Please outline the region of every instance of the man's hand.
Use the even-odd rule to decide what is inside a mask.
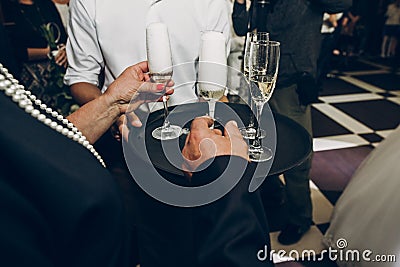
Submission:
[[[186,140],[182,153],[185,159],[185,162],[183,167],[185,171],[191,172],[197,169],[205,161],[212,158],[223,155],[234,155],[242,157],[249,161],[247,143],[244,141],[235,121],[230,121],[225,125],[224,136],[219,129],[210,129],[209,127],[213,124],[213,120],[208,117],[199,117],[192,121],[190,132]]]

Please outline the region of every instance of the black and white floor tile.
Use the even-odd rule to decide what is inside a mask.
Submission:
[[[324,88],[319,98],[319,103],[315,103],[312,108],[314,139],[314,154],[310,185],[312,194],[313,208],[313,226],[298,243],[290,246],[283,246],[276,240],[282,225],[273,225],[280,220],[271,220],[271,235],[272,248],[276,251],[282,249],[288,252],[295,250],[300,252],[304,250],[313,250],[318,253],[325,248],[322,243],[322,238],[329,225],[330,217],[336,202],[357,168],[367,155],[400,124],[400,73],[392,74],[390,67],[383,62],[372,59],[354,59],[346,67],[332,72],[333,76],[324,83]],[[294,266],[337,266],[334,262],[325,261],[321,262],[285,262],[281,259],[275,258],[277,266],[289,267]],[[276,208],[276,215],[281,217],[283,212]]]

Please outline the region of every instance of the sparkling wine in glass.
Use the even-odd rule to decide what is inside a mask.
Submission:
[[[197,95],[204,100],[208,102],[209,109],[208,116],[209,116],[213,119],[215,119],[215,106],[217,101],[218,101],[224,96],[226,87],[223,85],[210,82],[203,81],[199,81],[197,85]],[[225,65],[221,65],[217,66],[213,63],[202,63],[202,67],[207,67],[204,65],[208,65],[209,68],[212,69],[218,68],[227,70],[227,67]],[[213,65],[214,68],[210,68],[211,66],[209,65]],[[222,75],[226,75],[226,73],[224,74],[219,74]],[[224,72],[222,69],[220,72]]]
[[[248,32],[246,36],[245,47],[243,61],[243,72],[247,82],[249,82],[249,72],[250,52],[250,46],[251,42],[262,41],[269,42],[269,32]],[[247,139],[254,140],[257,130],[254,124],[254,117],[253,112],[251,112],[249,119],[249,124],[239,129],[243,137],[243,138]],[[250,95],[249,100],[249,104],[251,111],[253,111],[254,103]],[[260,138],[265,138],[265,131],[260,128]]]
[[[214,120],[215,105],[216,101],[220,100],[224,95],[226,87],[228,74],[226,46],[226,40],[224,35],[220,32],[211,31],[207,31],[202,34],[200,47],[197,91],[198,96],[207,101],[209,105],[209,116]]]
[[[146,30],[146,36],[147,56],[149,68],[149,75],[152,82],[164,84],[164,89],[162,93],[162,97],[164,109],[164,121],[162,126],[155,129],[152,133],[153,137],[160,140],[169,140],[177,138],[182,134],[182,128],[179,126],[170,124],[168,116],[169,114],[167,98],[165,94],[165,90],[172,77],[173,73],[171,51],[168,30],[166,25],[158,22],[159,23],[153,23],[148,26]]]
[[[259,41],[251,43],[250,53],[249,76],[251,97],[255,104],[257,112],[256,113],[256,117],[258,125],[254,142],[249,147],[249,156],[252,161],[257,162],[262,162],[272,159],[273,153],[270,148],[263,146],[262,147],[260,135],[261,130],[260,125],[260,121],[264,104],[268,102],[272,95],[275,88],[278,73],[280,54],[280,43],[275,41]]]

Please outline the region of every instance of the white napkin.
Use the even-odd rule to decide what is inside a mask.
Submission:
[[[222,33],[213,31],[207,31],[202,34],[199,55],[199,65],[198,80],[200,88],[207,87],[207,90],[221,90],[221,86],[225,88],[227,81],[227,69],[226,46],[226,41],[224,36]]]
[[[152,23],[147,27],[146,32],[147,60],[148,58],[149,69],[150,73],[164,73],[172,71],[172,66],[171,51],[168,30],[166,24],[159,22],[155,22],[157,23]]]

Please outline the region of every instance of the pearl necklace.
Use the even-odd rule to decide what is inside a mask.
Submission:
[[[56,111],[54,111],[45,104],[28,90],[24,90],[24,86],[19,84],[18,80],[15,79],[1,63],[0,66],[0,91],[5,91],[5,94],[11,98],[15,102],[27,113],[41,122],[60,133],[80,144],[91,152],[96,157],[103,167],[106,167],[104,160],[81,132],[69,121]],[[40,113],[42,109],[43,113]]]

